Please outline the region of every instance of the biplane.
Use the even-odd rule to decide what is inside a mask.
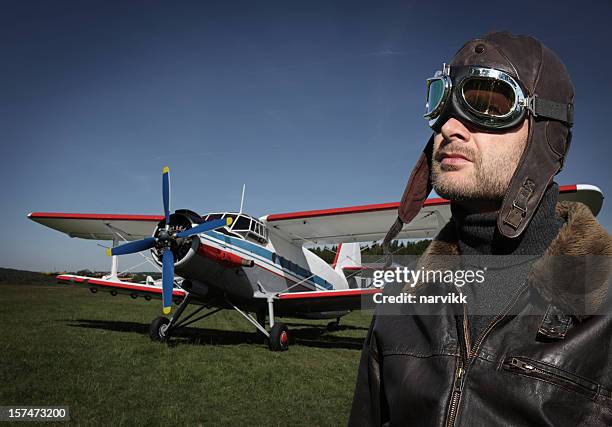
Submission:
[[[258,218],[244,213],[241,206],[238,212],[220,212],[200,214],[187,209],[170,210],[170,185],[168,168],[163,169],[162,184],[163,215],[138,215],[35,212],[28,214],[29,219],[75,238],[111,241],[112,245],[107,252],[112,258],[110,274],[101,278],[64,274],[57,276],[59,282],[86,286],[94,293],[101,291],[138,297],[162,299],[163,315],[153,320],[148,331],[152,340],[167,342],[177,329],[192,324],[224,309],[234,309],[267,338],[269,348],[274,351],[286,350],[289,345],[289,330],[285,324],[277,321],[279,317],[335,319],[327,325],[330,330],[338,328],[341,316],[372,303],[372,294],[382,292],[357,274],[362,268],[360,243],[381,240],[397,216],[398,203],[375,204],[329,209],[266,215]],[[397,239],[414,239],[433,238],[451,216],[448,200],[433,198],[427,200],[419,215],[401,231]],[[162,271],[162,281],[148,280],[144,283],[132,283],[118,278],[118,256],[139,252]],[[560,199],[584,202],[597,215],[604,199],[601,190],[591,185],[560,186]],[[338,244],[334,262],[330,265],[310,250],[307,246]],[[173,301],[178,304],[172,316],[168,317]]]

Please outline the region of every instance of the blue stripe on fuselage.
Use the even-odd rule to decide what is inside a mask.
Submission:
[[[287,270],[293,274],[304,279],[314,282],[316,285],[328,290],[334,289],[333,285],[322,278],[314,274],[308,270],[278,255],[273,260],[273,252],[258,245],[247,241],[232,237],[222,233],[214,231],[208,231],[203,234],[216,239],[221,240],[227,244],[257,255],[265,259],[278,268],[282,270]]]

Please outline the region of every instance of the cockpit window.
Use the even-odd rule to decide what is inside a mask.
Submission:
[[[251,225],[251,219],[248,217],[244,215],[240,215],[236,220],[235,225],[231,229],[235,231],[240,230],[249,230]]]
[[[268,241],[268,231],[264,224],[258,219],[245,214],[227,213],[213,213],[205,216],[202,218],[206,221],[229,217],[233,219],[232,224],[228,227],[221,227],[216,231],[232,236],[247,239],[260,244],[266,244]]]
[[[223,214],[210,214],[205,217],[205,221],[208,221],[222,218]]]

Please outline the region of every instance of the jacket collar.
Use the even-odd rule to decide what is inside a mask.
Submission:
[[[587,206],[581,203],[563,201],[556,204],[556,214],[565,220],[565,224],[539,260],[535,262],[528,279],[529,284],[550,304],[562,312],[573,316],[580,320],[598,312],[607,297],[612,268],[612,237],[597,221]],[[452,219],[442,229],[429,246],[419,261],[419,266],[428,269],[446,269],[460,253],[455,225]]]

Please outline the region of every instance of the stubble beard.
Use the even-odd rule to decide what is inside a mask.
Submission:
[[[432,163],[432,185],[439,196],[454,201],[498,201],[503,199],[513,175],[520,160],[525,144],[524,140],[521,148],[512,151],[504,156],[489,156],[485,160],[480,152],[476,153],[469,152],[464,154],[473,161],[473,167],[469,175],[456,180],[452,176],[452,172],[461,168],[451,165],[443,166],[435,154]]]

